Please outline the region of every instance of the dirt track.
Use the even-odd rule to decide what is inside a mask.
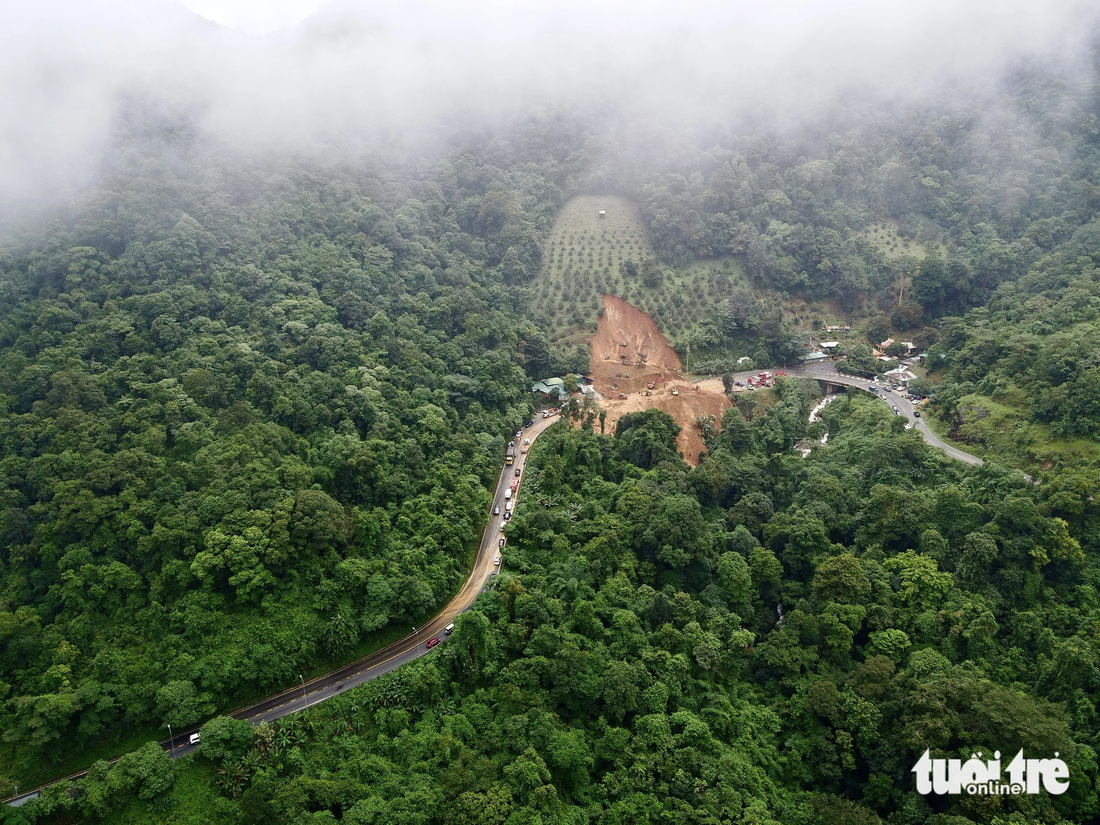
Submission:
[[[723,412],[731,406],[718,379],[707,380],[698,385],[683,378],[680,359],[649,315],[614,295],[604,295],[604,313],[599,318],[597,334],[591,340],[590,376],[608,412],[606,423],[608,432],[613,432],[615,424],[623,414],[653,408],[669,413],[682,429],[676,444],[687,462],[693,465],[699,464],[699,453],[705,449],[703,438],[694,421],[698,415],[714,415],[719,425]],[[645,394],[649,383],[655,384],[651,396]],[[628,397],[619,399],[620,392]]]

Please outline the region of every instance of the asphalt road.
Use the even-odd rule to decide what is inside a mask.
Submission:
[[[900,414],[904,415],[910,424],[920,432],[926,443],[944,452],[951,458],[973,465],[980,465],[984,463],[983,459],[961,450],[939,439],[928,427],[923,418],[917,416],[915,406],[901,395],[885,390],[880,379],[869,380],[835,372],[832,363],[828,362],[818,365],[790,368],[783,370],[790,377],[811,378],[836,384],[858,388],[878,397],[890,406],[897,406]],[[733,374],[734,379],[747,385],[747,379],[758,375],[759,370]],[[872,385],[878,387],[877,392],[869,390]]]
[[[343,692],[387,673],[427,652],[426,644],[434,637],[445,643],[444,628],[461,613],[470,608],[491,577],[502,569],[493,563],[498,555],[504,556],[498,545],[504,523],[505,502],[504,494],[515,478],[514,469],[521,468],[520,494],[527,455],[518,454],[515,465],[504,467],[495,490],[492,506],[500,506],[501,516],[492,516],[483,534],[478,553],[469,576],[461,589],[440,613],[423,626],[401,639],[341,668],[279,693],[228,715],[256,724],[281,718],[327,700]],[[861,389],[870,393],[870,385],[879,385],[877,392],[872,393],[898,409],[921,434],[926,443],[941,450],[954,459],[973,465],[981,465],[983,460],[942,441],[931,432],[923,420],[915,415],[914,405],[900,395],[884,390],[879,382],[836,373],[829,363],[785,370],[788,376],[811,378]],[[177,758],[193,753],[198,746],[188,744],[190,734],[198,732],[197,728],[176,733],[173,739],[160,742],[163,748]],[[517,453],[521,450],[523,439],[534,439],[558,419],[556,415],[546,419],[537,416],[534,425],[517,438]],[[4,802],[17,805],[39,794],[40,787]],[[734,378],[744,383],[758,371],[735,374]],[[74,781],[85,775],[81,772],[57,781]]]
[[[505,492],[516,478],[515,469],[521,469],[520,484],[514,499],[522,492],[522,484],[527,454],[518,454],[514,466],[504,466],[496,487],[491,507],[500,506],[500,516],[490,515],[470,574],[460,590],[439,614],[404,638],[344,667],[282,692],[229,715],[257,724],[277,719],[323,701],[393,670],[427,652],[427,642],[436,637],[443,644],[447,638],[444,629],[461,613],[469,609],[488,582],[502,568],[493,564],[498,555],[503,559],[504,551],[499,550],[499,540],[503,534],[505,506]],[[556,415],[548,419],[536,418],[532,427],[523,431],[522,437],[516,437],[516,452],[521,451],[523,439],[535,440],[546,428],[558,420]],[[186,734],[179,737],[186,741]],[[192,749],[177,752],[187,753]]]
[[[879,389],[873,393],[892,406],[896,406],[901,414],[919,431],[927,444],[943,451],[951,458],[973,465],[980,465],[984,463],[981,458],[963,451],[939,439],[927,426],[923,419],[915,415],[916,410],[913,404],[899,394],[885,390],[879,381],[859,378],[837,373],[833,370],[833,364],[830,362],[825,364],[796,368],[787,371],[787,375],[814,378],[861,389],[871,393],[870,386],[875,385]]]
[[[461,613],[469,609],[490,579],[502,569],[504,552],[499,547],[505,512],[505,492],[516,478],[515,469],[521,469],[520,486],[512,498],[518,498],[521,491],[527,455],[521,453],[524,438],[533,441],[548,427],[558,420],[557,414],[545,420],[536,414],[533,426],[523,430],[522,436],[516,437],[516,457],[514,466],[504,466],[495,490],[488,523],[483,533],[478,552],[469,576],[459,591],[438,615],[403,638],[343,667],[228,714],[256,725],[281,718],[327,700],[347,690],[383,675],[428,652],[427,643],[434,637],[444,644],[447,637],[443,630]],[[194,753],[198,746],[189,744],[190,735],[198,732],[198,728],[174,732],[174,736],[159,744],[176,759]],[[16,806],[36,796],[43,787],[64,781],[74,781],[83,777],[86,772],[79,772],[26,792],[4,802]],[[500,506],[500,516],[491,515],[493,506]],[[493,563],[499,555],[502,560],[499,567]]]

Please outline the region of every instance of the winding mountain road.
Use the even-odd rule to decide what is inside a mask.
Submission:
[[[915,407],[904,397],[879,387],[877,381],[837,373],[832,370],[833,365],[830,363],[787,370],[787,374],[791,376],[810,378],[835,384],[855,387],[876,395],[892,406],[896,406],[902,415],[906,417],[922,435],[926,443],[946,453],[949,457],[971,465],[983,465],[983,459],[961,450],[939,439],[928,427],[924,420],[916,414]],[[877,386],[877,391],[871,391],[870,386]]]
[[[523,438],[533,442],[548,427],[559,419],[556,415],[546,419],[536,417],[532,426],[523,430],[522,437],[517,436],[517,455],[513,466],[504,466],[495,490],[491,507],[499,506],[501,514],[491,516],[483,532],[477,555],[469,575],[461,589],[435,617],[403,638],[336,670],[282,691],[259,702],[226,714],[256,724],[281,718],[327,700],[343,692],[387,673],[427,652],[429,641],[436,637],[441,644],[446,640],[445,629],[458,615],[471,607],[488,582],[502,568],[494,563],[499,556],[503,566],[503,554],[499,546],[505,519],[505,492],[517,478],[515,470],[520,469],[520,485],[513,498],[518,498],[521,490],[527,454],[521,452]],[[172,739],[166,739],[159,743],[172,757],[179,758],[194,753],[198,746],[189,744],[189,739],[199,728],[177,731]],[[46,783],[3,802],[16,807],[39,795],[43,788],[62,782],[73,782],[85,776],[86,770]]]
[[[477,555],[469,576],[459,591],[438,615],[403,638],[343,667],[288,689],[227,715],[256,724],[276,720],[319,703],[389,672],[427,652],[430,639],[445,640],[444,630],[461,613],[469,609],[488,582],[500,569],[494,562],[500,553],[499,544],[504,523],[505,492],[516,477],[514,469],[520,469],[521,490],[527,454],[516,454],[516,465],[504,467],[495,489],[492,506],[500,506],[501,516],[492,516],[483,533]],[[941,450],[950,457],[968,464],[981,465],[984,460],[941,441],[915,413],[915,407],[902,396],[882,389],[870,390],[878,382],[834,372],[831,363],[788,369],[786,375],[854,387],[876,395],[899,410],[922,435],[926,443]],[[164,740],[159,744],[176,759],[193,753],[198,746],[189,744],[189,738],[198,728],[177,732],[172,740]],[[39,795],[42,788],[61,782],[74,781],[85,776],[85,771],[43,785],[4,802],[17,806]],[[533,426],[523,431],[522,438],[533,441],[558,418],[554,416],[548,419],[536,418]],[[743,372],[733,376],[744,383],[757,372]]]

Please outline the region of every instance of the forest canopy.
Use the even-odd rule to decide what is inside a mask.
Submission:
[[[1100,353],[1100,76],[1037,60],[1015,65],[995,89],[908,101],[846,100],[813,121],[674,128],[541,110],[490,128],[459,130],[421,154],[390,147],[281,156],[241,153],[202,130],[199,118],[131,98],[121,113],[97,183],[42,224],[6,232],[0,250],[0,792],[93,764],[73,789],[60,785],[3,818],[21,823],[172,821],[323,823],[731,822],[888,825],[1098,821],[1099,673]],[[555,311],[531,297],[554,218],[574,195],[609,192],[636,204],[653,258],[624,261],[622,276],[706,305],[680,343],[726,383],[726,413],[694,422],[706,447],[694,468],[676,450],[682,424],[656,408],[622,415],[609,430],[591,398],[532,446],[501,575],[431,654],[321,706],[254,729],[223,714],[385,643],[438,612],[465,579],[487,517],[506,444],[536,407],[531,381],[565,373],[572,387],[588,366],[583,346],[550,337]],[[873,378],[887,359],[927,350],[915,392],[937,431],[981,447],[986,463],[971,468],[934,449],[876,398],[852,391],[807,421],[822,386],[788,376],[762,392],[733,393],[737,353],[761,368],[798,359],[828,317],[856,319],[836,369]],[[1067,794],[923,797],[910,771],[926,749],[940,759],[1020,750],[1069,765]],[[203,730],[198,756],[175,762],[152,741],[165,725]],[[719,271],[708,292],[679,280],[698,265]]]

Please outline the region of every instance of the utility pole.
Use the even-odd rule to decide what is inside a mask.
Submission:
[[[173,758],[175,758],[174,749],[174,735],[173,735],[170,723],[167,726],[169,730],[170,734],[170,752]]]
[[[417,628],[413,625],[414,634],[416,634],[417,647],[419,647],[418,632]]]
[[[299,678],[301,683],[303,694],[303,707],[305,706],[306,694],[304,680],[300,673]]]

